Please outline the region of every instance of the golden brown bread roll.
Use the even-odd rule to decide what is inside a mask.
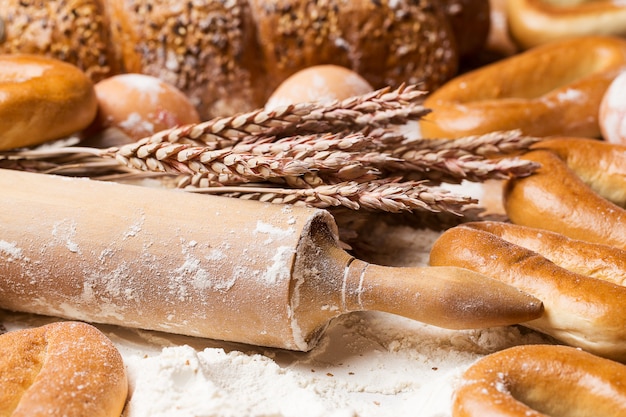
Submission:
[[[113,417],[121,415],[126,399],[128,386],[125,368],[120,354],[110,340],[93,326],[80,322],[58,322],[30,329],[11,331],[0,336],[0,350],[3,354],[0,360],[0,415],[15,417],[77,417],[81,416],[100,417]]]
[[[534,296],[544,303],[544,316],[523,325],[550,335],[565,343],[582,348],[594,354],[621,361],[626,361],[626,287],[621,284],[626,276],[624,261],[613,266],[600,268],[620,284],[600,279],[604,274],[595,275],[593,266],[606,265],[605,259],[611,257],[626,258],[626,252],[601,245],[590,245],[566,238],[551,238],[545,230],[479,222],[465,224],[446,230],[434,244],[430,254],[430,264],[436,266],[454,266],[469,269],[502,281]],[[553,243],[535,243],[543,239]],[[566,249],[554,247],[562,244]],[[572,269],[571,263],[579,265]],[[530,242],[532,249],[525,246]],[[592,271],[589,275],[580,273]]]
[[[626,367],[616,362],[598,357],[571,347],[551,345],[527,345],[512,347],[489,355],[477,361],[466,370],[462,377],[460,386],[454,392],[453,417],[484,417],[488,416],[511,417],[584,416],[620,417],[626,414]]]
[[[306,67],[321,64],[334,64],[348,67],[361,75],[375,88],[410,83],[422,83],[425,90],[433,90],[455,74],[459,60],[451,20],[462,22],[474,41],[481,42],[483,27],[489,21],[467,11],[486,8],[487,0],[448,0],[453,6],[445,8],[436,0],[408,1],[374,1],[367,0],[315,2],[291,0],[236,0],[228,2],[213,0],[182,2],[174,0],[26,0],[0,0],[0,20],[4,20],[5,36],[0,41],[0,53],[30,52],[47,54],[76,64],[94,77],[94,81],[121,72],[143,73],[157,77],[175,86],[189,96],[203,119],[245,111],[262,106],[275,88],[290,75]]]
[[[13,54],[11,55],[0,55],[0,150],[36,145],[80,131],[89,125],[95,117],[97,109],[96,95],[92,81],[78,68],[70,64],[40,55]]]

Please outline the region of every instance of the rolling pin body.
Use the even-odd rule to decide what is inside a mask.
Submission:
[[[267,346],[306,351],[312,348],[330,319],[349,311],[377,309],[452,328],[483,327],[529,321],[542,313],[540,301],[495,280],[467,271],[451,279],[450,270],[457,274],[457,269],[379,267],[357,260],[338,247],[335,222],[327,211],[202,195],[171,190],[21,172],[0,170],[0,185],[5,195],[0,201],[0,307],[11,310]]]

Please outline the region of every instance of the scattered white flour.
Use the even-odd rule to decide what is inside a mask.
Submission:
[[[148,354],[127,348],[131,343],[113,337],[114,342],[121,346],[132,388],[124,417],[166,416],[173,417],[195,417],[199,416],[236,417],[272,416],[277,417],[382,417],[404,415],[417,415],[421,417],[450,417],[453,392],[461,374],[470,364],[485,354],[521,343],[543,343],[542,337],[535,333],[523,331],[515,327],[466,331],[454,331],[441,329],[382,313],[369,312],[344,316],[331,325],[317,347],[307,353],[257,348],[225,343],[221,346],[203,347],[201,341],[195,340],[196,346],[175,343]]]
[[[68,219],[63,221],[58,222],[53,225],[52,235],[55,242],[66,246],[69,251],[75,253],[81,253],[78,244],[74,240],[76,233],[76,222]]]
[[[22,253],[22,249],[16,246],[16,244],[2,240],[0,240],[0,252],[6,255],[10,258],[6,259],[10,261],[13,260],[17,260],[21,259],[23,255]]]

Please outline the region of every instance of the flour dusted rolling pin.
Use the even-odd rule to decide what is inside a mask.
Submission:
[[[100,323],[105,323],[303,351],[311,349],[331,319],[349,311],[366,310],[386,311],[447,328],[476,328],[519,323],[540,317],[544,305],[536,299],[512,287],[467,270],[446,267],[396,268],[371,265],[354,258],[337,246],[334,219],[324,210],[283,206],[139,186],[125,185],[0,169],[0,228],[0,308]]]

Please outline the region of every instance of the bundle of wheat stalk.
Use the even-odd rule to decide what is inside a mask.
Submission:
[[[422,211],[460,215],[476,202],[473,198],[455,194],[441,187],[441,183],[459,183],[463,180],[478,182],[530,175],[537,167],[535,163],[516,158],[538,139],[524,136],[517,132],[495,132],[484,136],[437,140],[406,137],[401,128],[429,113],[423,106],[424,93],[413,86],[402,86],[394,90],[386,88],[368,94],[330,103],[302,103],[271,109],[262,109],[159,132],[136,142],[108,148],[89,147],[76,144],[17,150],[0,154],[0,167],[69,175],[80,175],[102,180],[123,180],[133,177],[159,176],[175,180],[175,186],[191,192],[218,194],[232,197],[327,208],[341,207],[356,210],[393,213]]]

